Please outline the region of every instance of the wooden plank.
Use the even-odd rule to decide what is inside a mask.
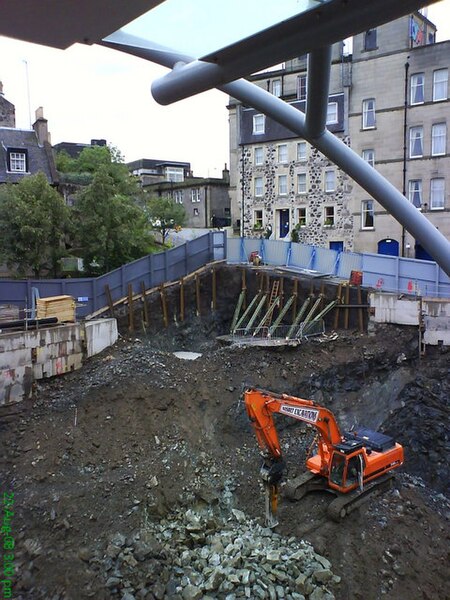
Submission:
[[[184,285],[184,278],[181,278],[179,283],[180,285],[180,321],[183,322],[185,317],[185,306]]]
[[[344,328],[347,330],[349,326],[349,313],[350,309],[345,307],[344,312]],[[347,284],[345,290],[345,304],[349,305],[350,292],[350,288]]]
[[[335,330],[338,329],[339,323],[340,309],[339,307],[341,302],[342,290],[342,284],[339,284],[338,286],[336,298],[337,302],[335,310],[334,327],[333,327]]]
[[[358,316],[359,330],[360,332],[364,332],[364,325],[363,308],[359,306],[358,311]],[[358,283],[357,288],[357,301],[360,306],[362,303],[362,298],[361,287]]]
[[[133,294],[133,289],[132,284],[128,284],[128,319],[129,331],[132,332],[134,331],[134,315]]]
[[[167,304],[166,297],[165,288],[164,284],[162,284],[159,289],[160,289],[160,294],[161,302],[163,317],[164,326],[168,328],[168,317]]]
[[[216,270],[214,266],[212,268],[212,310],[216,312],[217,306],[217,295],[216,284],[217,286],[216,277]]]
[[[142,280],[141,285],[142,304],[143,310],[143,321],[146,327],[149,323],[149,317],[147,301],[145,286],[145,284]]]
[[[104,288],[105,290],[105,294],[107,299],[111,317],[115,319],[115,311],[113,302],[110,288],[108,284],[106,284]]]
[[[197,316],[201,316],[201,302],[200,283],[200,279],[198,274],[197,274],[195,279],[196,295],[196,306]]]

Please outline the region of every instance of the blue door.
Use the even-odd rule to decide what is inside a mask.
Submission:
[[[423,247],[419,242],[415,242],[415,258],[418,259],[423,260],[434,261],[434,260],[431,256]]]
[[[280,233],[279,231],[280,238],[285,238],[289,231],[289,209],[282,209],[279,211],[280,215],[280,221],[279,219],[280,227]]]
[[[330,241],[329,244],[330,249],[335,250],[339,252],[343,252],[343,241]]]
[[[378,254],[393,256],[399,256],[399,243],[395,240],[388,238],[378,242]]]

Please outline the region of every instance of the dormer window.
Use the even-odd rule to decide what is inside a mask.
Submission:
[[[8,164],[7,167],[9,172],[18,173],[28,173],[27,154],[26,150],[20,149],[8,149],[7,156],[7,160]]]

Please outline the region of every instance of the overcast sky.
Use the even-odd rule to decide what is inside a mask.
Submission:
[[[164,68],[120,52],[98,46],[75,45],[63,51],[0,37],[0,79],[3,83],[5,97],[16,106],[16,127],[27,129],[34,120],[36,107],[42,106],[52,135],[52,143],[65,142],[89,143],[92,138],[103,138],[120,150],[127,161],[143,158],[150,158],[191,162],[195,176],[220,177],[224,166],[229,160],[227,95],[214,90],[163,108],[153,100],[150,91],[151,82],[168,71]],[[428,8],[428,18],[438,26],[438,42],[450,38],[450,0],[443,0]]]

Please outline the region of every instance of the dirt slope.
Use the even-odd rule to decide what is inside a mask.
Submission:
[[[329,589],[336,599],[443,600],[448,598],[449,503],[444,493],[448,488],[448,430],[449,354],[435,353],[418,361],[415,330],[384,327],[374,337],[343,333],[334,340],[317,341],[289,350],[248,349],[219,346],[214,340],[215,323],[200,321],[150,338],[122,339],[115,347],[88,362],[83,370],[39,385],[29,409],[12,422],[1,424],[2,489],[15,492],[13,528],[16,541],[15,599],[185,598],[161,586],[161,570],[155,569],[144,582],[135,580],[140,567],[131,568],[128,583],[122,572],[117,588],[105,585],[111,573],[107,549],[112,535],[130,536],[146,523],[155,522],[176,509],[212,505],[225,494],[236,508],[263,523],[264,503],[258,476],[260,461],[255,440],[239,399],[244,383],[315,399],[330,407],[346,427],[355,419],[394,435],[405,446],[406,462],[392,491],[351,515],[345,522],[336,525],[325,517],[328,495],[311,495],[300,503],[281,502],[278,532],[286,537],[299,536],[312,543],[316,551],[331,562],[333,573],[342,578]],[[292,475],[300,471],[311,435],[300,424],[280,422],[282,440]],[[174,357],[172,350],[203,351],[202,357],[192,362]]]

